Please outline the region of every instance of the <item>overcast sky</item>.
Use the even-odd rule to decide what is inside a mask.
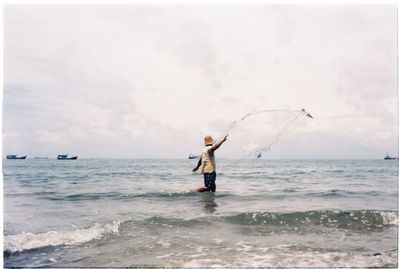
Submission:
[[[265,109],[307,109],[315,119],[301,117],[288,127],[279,140],[263,158],[383,158],[385,153],[398,155],[397,40],[397,7],[393,5],[227,5],[9,5],[4,7],[4,80],[3,103],[3,154],[27,154],[31,157],[40,156],[53,157],[64,152],[83,157],[146,158],[185,158],[202,150],[204,135],[210,134],[218,139],[231,122],[240,118],[247,113]],[[218,151],[217,157],[238,158],[246,154],[246,149],[271,143],[293,117],[293,113],[264,113],[247,119],[231,132],[228,142]]]

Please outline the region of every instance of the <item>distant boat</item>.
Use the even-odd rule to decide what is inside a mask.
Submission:
[[[6,158],[9,159],[26,159],[27,158],[26,154],[25,156],[11,155],[7,155]]]
[[[62,155],[58,155],[57,158],[59,160],[75,160],[79,157],[78,156],[68,157],[68,154],[60,154]]]
[[[262,157],[262,153],[260,153],[262,152],[258,153],[256,157],[257,157],[257,159]]]
[[[190,154],[188,158],[189,159],[196,159],[200,157],[196,155]]]
[[[398,157],[391,157],[388,155],[387,155],[383,158],[386,160],[397,160],[400,158]]]

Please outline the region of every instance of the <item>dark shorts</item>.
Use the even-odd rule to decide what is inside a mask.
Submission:
[[[212,172],[210,173],[204,173],[204,186],[208,188],[209,191],[215,192],[216,190],[216,183],[215,185],[216,177],[216,172]]]

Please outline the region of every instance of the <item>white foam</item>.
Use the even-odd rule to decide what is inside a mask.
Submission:
[[[383,212],[381,213],[384,223],[384,224],[393,225],[398,225],[398,212]]]
[[[279,267],[291,267],[295,266],[300,267],[384,267],[389,264],[393,266],[397,264],[397,253],[394,252],[390,253],[382,253],[382,255],[377,256],[361,254],[356,254],[341,252],[326,252],[328,253],[320,252],[296,252],[288,254],[280,255],[281,256],[279,261],[276,261],[275,265]]]
[[[239,266],[247,264],[253,266],[282,267],[382,267],[389,264],[396,265],[397,263],[397,252],[395,251],[383,253],[378,256],[369,255],[359,253],[359,254],[348,252],[332,252],[318,251],[310,249],[296,250],[291,249],[294,246],[289,246],[281,245],[281,246],[259,249],[258,253],[252,252],[246,252],[246,258],[237,260],[235,261],[235,265],[239,265]]]
[[[172,252],[170,253],[169,253],[162,255],[156,256],[157,259],[163,259],[168,258],[174,255],[176,253]]]
[[[72,245],[77,245],[94,240],[99,239],[108,234],[117,233],[121,222],[114,221],[113,223],[104,225],[96,224],[88,228],[81,229],[70,231],[51,231],[44,233],[37,234],[29,233],[25,233],[14,235],[4,236],[4,250],[14,252],[18,252],[26,250],[41,248],[49,246]]]
[[[281,245],[273,247],[262,247],[252,248],[245,247],[241,248],[228,248],[218,253],[204,253],[206,257],[198,255],[185,255],[184,261],[179,259],[173,261],[175,265],[187,267],[240,267],[244,266],[249,267],[386,267],[397,266],[397,251],[391,251],[381,252],[380,255],[374,256],[372,252],[356,253],[349,251],[329,251],[321,249],[315,249],[308,247],[303,247],[299,245]]]
[[[186,268],[189,267],[204,267],[204,266],[212,268],[219,268],[224,266],[224,262],[223,262],[219,259],[200,259],[196,258],[196,259],[186,262],[182,267]]]

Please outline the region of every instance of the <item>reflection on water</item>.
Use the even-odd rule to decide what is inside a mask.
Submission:
[[[204,205],[203,210],[203,212],[207,214],[211,214],[215,212],[216,211],[216,207],[218,207],[218,205],[215,201],[215,193],[213,192],[206,192],[202,193],[202,201]]]

